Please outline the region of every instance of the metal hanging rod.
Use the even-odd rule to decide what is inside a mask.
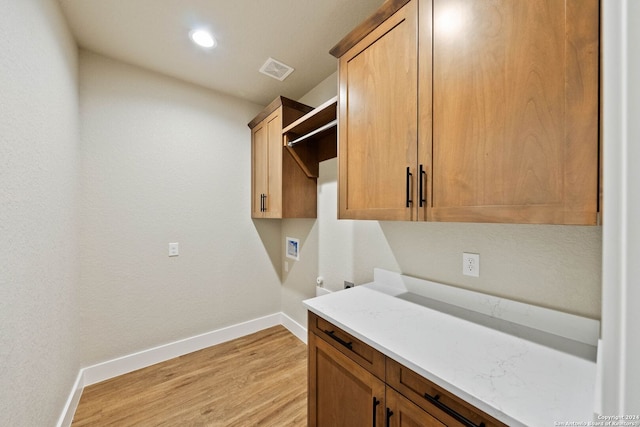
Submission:
[[[333,127],[337,125],[337,119],[336,119],[316,129],[311,132],[291,141],[289,141],[287,145],[290,147],[292,147],[296,144],[313,136],[325,130]]]

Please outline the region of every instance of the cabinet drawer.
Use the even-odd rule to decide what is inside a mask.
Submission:
[[[309,327],[309,332],[313,333],[365,368],[383,381],[385,377],[385,356],[373,348],[322,318],[309,311],[308,323]]]
[[[416,373],[388,357],[386,363],[386,383],[448,426],[465,426],[506,427],[506,425],[488,415]]]
[[[442,422],[397,392],[392,387],[387,387],[385,396],[386,404],[386,409],[385,414],[389,420],[386,424],[389,427],[402,427],[409,426],[432,427],[447,427]]]

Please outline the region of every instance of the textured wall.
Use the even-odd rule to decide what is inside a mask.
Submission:
[[[277,271],[262,239],[279,233],[279,226],[255,225],[250,218],[250,131],[247,125],[261,107],[93,54],[80,51],[81,138],[82,142],[81,262],[83,345],[83,362],[88,365],[280,311],[280,285]],[[180,242],[180,257],[168,257],[168,242]]]
[[[300,102],[313,107],[317,107],[336,95],[338,80],[337,72],[335,72],[327,77],[310,91],[298,100]]]
[[[77,177],[78,173],[77,100],[77,51],[55,0],[0,0],[0,140],[0,310],[0,426],[40,426],[55,425],[80,368],[77,348],[79,333],[77,318],[78,269],[77,264]]]

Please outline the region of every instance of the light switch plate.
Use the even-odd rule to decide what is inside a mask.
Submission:
[[[169,257],[179,256],[179,245],[176,241],[176,243],[169,243]]]

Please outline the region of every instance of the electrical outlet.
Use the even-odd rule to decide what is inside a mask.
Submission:
[[[479,254],[463,253],[463,267],[462,271],[464,275],[475,277],[479,277]]]

